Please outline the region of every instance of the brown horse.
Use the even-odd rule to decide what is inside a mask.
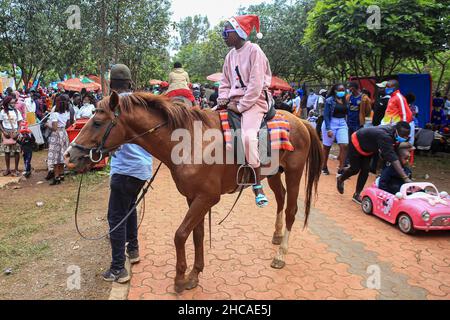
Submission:
[[[178,142],[172,141],[171,136],[175,129],[183,128],[193,132],[194,121],[201,121],[203,130],[210,128],[220,130],[221,125],[218,113],[187,108],[181,105],[170,102],[167,98],[146,93],[137,93],[127,96],[120,97],[114,91],[111,96],[100,102],[95,115],[83,128],[76,140],[76,145],[71,146],[66,153],[66,162],[71,169],[85,170],[92,164],[91,159],[100,157],[99,148],[106,153],[131,140],[144,148],[168,167],[180,193],[186,197],[189,209],[175,236],[175,242],[177,258],[175,284],[175,291],[180,293],[187,289],[194,289],[199,283],[199,274],[204,270],[204,219],[208,211],[221,200],[221,195],[237,191],[236,177],[239,166],[235,164],[174,164],[171,157],[172,151]],[[313,195],[317,190],[323,159],[321,144],[316,132],[310,125],[289,113],[283,112],[291,127],[291,142],[295,148],[294,152],[281,151],[279,157],[279,170],[267,179],[277,201],[277,215],[273,243],[281,246],[272,264],[273,268],[282,269],[285,265],[285,256],[288,251],[289,236],[298,210],[298,202],[300,183],[305,167],[307,171],[305,205],[305,227],[308,220]],[[192,231],[194,233],[195,259],[193,268],[189,275],[185,275],[187,268],[185,243]],[[286,228],[283,234],[283,211],[285,204],[287,194]],[[224,149],[223,141],[200,142],[204,146],[214,144],[222,144],[216,147]],[[285,173],[286,189],[282,184],[281,173]]]

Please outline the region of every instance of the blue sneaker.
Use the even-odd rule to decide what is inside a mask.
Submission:
[[[259,208],[263,208],[267,206],[268,206],[269,202],[265,194],[261,193],[260,192],[257,196],[256,194],[256,204]],[[263,187],[260,185],[256,185],[252,187],[255,192],[259,190],[262,190]]]

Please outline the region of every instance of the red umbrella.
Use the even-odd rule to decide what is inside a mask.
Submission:
[[[80,92],[83,90],[81,89],[86,89],[88,91],[94,91],[101,90],[101,85],[95,82],[83,82],[81,79],[77,78],[72,78],[74,79],[69,79],[63,82],[59,83],[58,84],[58,88],[62,88],[67,91],[75,91]]]
[[[216,73],[214,74],[213,74],[207,77],[207,80],[214,82],[218,82],[221,81],[222,77],[222,73]]]
[[[273,90],[292,91],[293,89],[286,81],[278,77],[274,76],[273,75],[271,85],[269,89]]]

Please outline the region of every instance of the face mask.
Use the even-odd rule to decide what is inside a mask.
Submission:
[[[337,93],[336,91],[336,95],[338,98],[342,98],[345,97],[346,93],[345,91],[338,91]]]
[[[408,141],[408,139],[406,138],[404,138],[400,136],[397,134],[396,137],[396,141],[399,143],[403,143]]]
[[[387,95],[389,95],[393,94],[395,90],[393,89],[395,88],[386,88],[385,91]]]

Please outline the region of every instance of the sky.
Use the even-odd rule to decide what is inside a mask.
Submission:
[[[199,14],[208,17],[211,27],[216,26],[219,22],[236,14],[239,7],[246,7],[250,5],[258,4],[264,2],[270,2],[272,1],[254,0],[172,0],[173,21],[178,22],[183,18]]]

